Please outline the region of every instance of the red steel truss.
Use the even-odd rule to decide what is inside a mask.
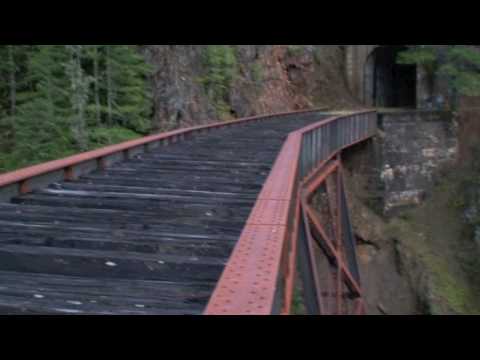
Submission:
[[[343,182],[340,154],[346,148],[367,140],[376,134],[377,126],[376,112],[368,111],[331,118],[290,134],[268,178],[205,312],[206,315],[256,315],[291,314],[297,275],[300,268],[308,313],[321,315],[334,314],[361,314],[366,313],[355,255],[355,242],[351,228]],[[321,186],[327,190],[330,215],[328,221],[312,206],[312,200]],[[319,267],[318,252],[323,258],[329,269],[321,271]],[[331,228],[330,232],[326,230],[326,224]]]
[[[377,125],[376,112],[369,111],[334,117],[317,123],[289,135],[261,192],[238,242],[205,312],[208,315],[250,315],[291,314],[298,274],[302,279],[308,313],[315,314],[363,314],[365,309],[354,251],[354,241],[347,209],[340,156],[343,149],[364,141],[375,135]],[[138,152],[146,152],[155,146],[160,146],[208,131],[229,126],[239,126],[245,123],[279,118],[320,110],[312,110],[241,119],[237,121],[196,127],[159,134],[23,169],[0,176],[0,190],[6,190],[10,197],[30,192],[41,178],[55,174],[63,179],[71,180],[97,168],[104,168],[106,164],[128,158]],[[319,213],[313,202],[321,192],[327,193],[328,215]]]

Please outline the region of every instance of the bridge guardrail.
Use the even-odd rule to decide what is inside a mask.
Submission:
[[[326,242],[324,247],[331,253],[330,261],[336,262],[338,282],[344,281],[357,301],[355,312],[362,312],[362,304],[359,274],[356,262],[354,239],[347,208],[343,182],[339,174],[337,181],[339,211],[337,242],[330,241],[306,202],[308,198],[328,176],[335,172],[341,174],[340,152],[344,149],[374,136],[377,130],[377,116],[375,111],[365,111],[343,116],[334,117],[317,123],[290,134],[282,149],[249,217],[248,221],[205,311],[205,315],[256,315],[289,314],[291,310],[298,262],[298,257],[302,258],[299,264],[307,267],[302,270],[304,283],[308,285],[305,296],[308,313],[318,314],[327,313],[321,299],[321,291],[312,248],[312,238],[309,227],[311,220]],[[343,296],[338,289],[337,298]]]
[[[317,177],[338,154],[342,149],[373,136],[376,130],[376,112],[363,112],[331,118],[290,134],[281,151],[258,199],[240,239],[207,308],[206,314],[266,314],[289,313],[292,301],[299,240],[306,237],[302,220],[302,195],[300,190],[317,181]],[[231,122],[200,126],[150,136],[116,145],[0,175],[0,199],[5,192],[10,197],[26,193],[41,186],[41,179],[47,176],[49,181],[72,180],[81,175],[104,167],[111,163],[129,158],[133,155],[215,129],[241,125],[251,122],[275,119],[314,113],[322,113],[326,109],[317,109],[246,118]],[[350,282],[352,288],[358,287],[358,273],[355,269],[355,260],[349,260],[347,269],[342,268]],[[348,213],[342,221],[349,223]]]
[[[0,175],[0,201],[9,199],[18,195],[27,193],[56,181],[67,180],[73,180],[78,177],[98,169],[102,169],[113,163],[127,159],[136,154],[147,152],[156,147],[183,140],[192,136],[213,130],[242,125],[258,121],[270,120],[325,111],[326,108],[319,109],[305,110],[244,118],[229,122],[222,122],[172,131],[149,136],[134,140],[57,160],[29,167]]]

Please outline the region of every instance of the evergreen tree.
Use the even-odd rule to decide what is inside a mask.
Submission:
[[[24,102],[19,106],[15,125],[16,141],[15,154],[20,166],[34,162],[48,160],[74,151],[72,146],[73,140],[70,133],[69,122],[73,114],[69,96],[70,83],[65,71],[65,67],[69,60],[69,53],[64,45],[42,45],[30,54],[26,78],[29,84],[29,90],[24,93]]]
[[[100,88],[103,80],[100,66],[101,68],[102,53],[101,55],[102,46],[98,45],[87,45],[86,48],[87,57],[91,60],[92,64],[92,70],[91,83],[93,86],[93,95],[94,99],[93,104],[89,103],[88,108],[89,111],[94,114],[95,122],[95,126],[101,126],[102,122],[102,113],[101,96],[101,92]]]
[[[88,146],[88,140],[86,120],[86,111],[89,95],[89,84],[91,79],[85,72],[82,66],[82,61],[85,56],[84,52],[85,50],[83,45],[66,45],[66,48],[69,53],[70,57],[69,61],[66,65],[66,69],[70,82],[70,92],[69,97],[73,115],[71,119],[71,126],[72,134],[80,150],[87,150]]]
[[[237,75],[238,71],[238,65],[235,50],[232,46],[226,45],[210,45],[205,48],[203,56],[203,64],[206,70],[206,75],[202,80],[202,82],[205,87],[214,106],[221,117],[225,116],[226,113],[229,113],[229,107],[228,105],[231,86]]]
[[[133,46],[125,45],[106,46],[106,83],[107,103],[109,124],[117,123],[132,130],[142,133],[146,133],[151,130],[151,125],[149,117],[151,116],[151,90],[148,86],[147,76],[151,70],[144,60],[136,51]]]
[[[17,90],[16,71],[17,73],[16,66],[16,61],[14,51],[15,47],[12,45],[7,45],[8,60],[7,64],[8,64],[9,79],[10,101],[10,116],[14,117],[16,112],[16,103],[17,105],[16,96]]]
[[[0,47],[0,150],[8,152],[13,148],[15,137],[15,118],[17,111],[17,107],[19,100],[18,95],[24,85],[24,75],[25,71],[28,46],[8,45],[4,45]]]
[[[148,133],[151,127],[152,98],[147,79],[150,70],[134,46],[120,45],[0,45],[0,172],[40,162],[58,158],[81,151],[122,141]]]
[[[14,122],[13,117],[16,110],[16,86],[15,82],[16,78],[15,69],[15,60],[12,49],[13,45],[5,45],[0,47],[0,139],[1,151],[8,151],[12,146],[11,142]]]
[[[0,47],[0,72],[2,80],[1,98],[0,103],[3,109],[7,111],[9,115],[14,116],[16,111],[17,99],[16,101],[17,89],[17,57],[19,52],[18,49],[20,47],[13,45],[4,45]]]
[[[112,51],[112,46],[106,46],[105,51],[105,61],[106,67],[105,71],[106,75],[106,87],[107,101],[107,105],[108,125],[113,127],[114,109],[115,102],[116,96],[116,88],[113,82],[113,73],[114,63]]]
[[[454,110],[458,107],[458,95],[471,96],[480,96],[480,54],[479,50],[476,46],[468,45],[411,45],[407,51],[400,54],[398,61],[403,64],[417,64],[422,66],[431,77],[437,75],[446,77],[452,91],[451,98],[451,105]]]

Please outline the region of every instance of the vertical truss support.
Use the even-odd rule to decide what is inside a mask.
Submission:
[[[365,313],[365,305],[362,294],[356,254],[356,243],[349,215],[340,155],[335,160],[323,167],[308,184],[302,184],[299,204],[301,216],[295,220],[300,222],[298,237],[300,269],[305,291],[305,302],[308,313],[316,315],[360,315]],[[326,224],[321,222],[322,217],[315,209],[312,203],[316,193],[324,184],[326,189],[330,219]],[[329,265],[329,274],[320,274],[316,257],[319,253],[324,256]],[[332,235],[331,237],[326,229],[329,224]]]

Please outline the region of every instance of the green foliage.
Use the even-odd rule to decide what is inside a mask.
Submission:
[[[90,129],[89,134],[90,145],[92,149],[103,147],[111,144],[115,144],[127,141],[136,139],[141,135],[131,130],[121,127],[117,126],[115,127],[106,127],[94,128]]]
[[[66,156],[76,152],[72,135],[69,128],[69,123],[66,117],[58,116],[56,111],[52,117],[52,109],[50,103],[39,97],[22,105],[19,109],[14,125],[15,133],[15,145],[11,148],[9,152],[2,153],[2,158],[0,158],[0,170],[9,170]]]
[[[426,71],[430,74],[436,73],[438,66],[438,58],[436,49],[430,46],[426,46],[420,47],[416,46],[411,48],[407,51],[403,52],[399,54],[397,63],[402,64],[415,64],[423,66]]]
[[[238,73],[238,65],[235,50],[232,46],[226,45],[209,45],[204,49],[203,60],[203,64],[206,70],[206,74],[204,78],[201,79],[202,84],[204,85],[209,96],[217,110],[220,114],[228,112],[229,95],[232,84]]]
[[[253,79],[253,80],[257,85],[261,84],[264,78],[264,70],[262,64],[258,62],[256,62],[251,65],[251,71]]]
[[[440,71],[450,79],[454,88],[458,90],[460,94],[468,96],[480,96],[480,54],[478,50],[464,46],[459,45],[449,48],[447,55],[447,63],[441,67]]]
[[[302,45],[288,45],[287,50],[287,55],[290,56],[296,56],[300,55],[303,51],[304,50],[304,46]]]
[[[433,302],[430,310],[432,315],[443,314],[446,312],[452,312],[465,315],[478,313],[478,306],[475,297],[474,291],[458,279],[453,275],[449,265],[445,259],[432,253],[424,253],[422,258],[431,273],[431,289],[432,295],[437,301]]]
[[[149,132],[151,128],[152,95],[147,79],[151,71],[133,46],[121,45],[0,45],[0,171],[4,171],[62,157],[82,151],[132,138]]]
[[[449,47],[448,56],[450,62],[457,65],[465,70],[473,66],[470,70],[478,70],[480,66],[480,53],[477,48],[473,48],[468,46],[462,45],[453,45]]]
[[[453,246],[453,241],[458,241],[447,236],[448,241],[452,241],[452,246],[446,249],[437,243],[438,239],[437,233],[433,234],[429,224],[425,221],[418,222],[418,218],[411,222],[406,222],[399,218],[395,218],[389,223],[386,229],[386,235],[397,240],[400,251],[402,264],[412,276],[410,280],[415,280],[420,301],[424,302],[425,312],[431,315],[438,315],[455,313],[461,315],[478,313],[479,308],[477,291],[463,274],[458,272],[455,266],[460,251]],[[472,258],[475,252],[470,251],[468,257]],[[416,210],[414,214],[418,215],[420,210]],[[460,266],[466,260],[462,259]],[[421,279],[417,278],[421,273]],[[438,207],[439,203],[434,205]]]
[[[416,64],[420,65],[431,75],[438,75],[446,77],[453,91],[452,102],[452,107],[456,109],[458,100],[456,94],[468,96],[480,96],[480,54],[479,49],[466,45],[447,45],[443,46],[433,45],[417,45],[410,46],[409,50],[399,54],[398,62],[402,64]]]
[[[27,68],[26,79],[29,89],[18,105],[18,110],[14,122],[15,144],[11,152],[11,160],[7,161],[12,167],[17,163],[19,167],[52,159],[58,156],[67,154],[75,150],[73,137],[70,131],[69,122],[73,113],[69,98],[69,82],[62,64],[66,64],[68,60],[68,53],[63,46],[47,45],[49,46],[39,46],[33,50],[27,60]]]
[[[139,54],[135,53],[129,45],[120,45],[116,46],[111,46],[107,54],[111,70],[111,80],[114,95],[113,104],[113,121],[139,133],[148,133],[151,129],[150,119],[152,102],[151,90],[146,79],[148,75],[152,70]]]
[[[304,300],[303,295],[301,290],[297,285],[294,290],[294,293],[292,307],[292,315],[298,315],[296,316],[302,315],[306,315],[306,309]]]
[[[29,131],[20,131],[21,136],[18,139],[18,145],[10,152],[0,152],[0,172],[10,171],[35,164],[72,155],[79,151],[74,145],[74,140],[68,130],[68,126],[65,123],[63,127],[56,126],[49,128],[42,127],[42,131],[38,133],[38,136],[34,136],[37,128],[33,127],[28,127]],[[88,129],[89,148],[84,150],[90,150],[139,138],[141,135],[131,130],[118,126],[113,127],[100,127]]]

